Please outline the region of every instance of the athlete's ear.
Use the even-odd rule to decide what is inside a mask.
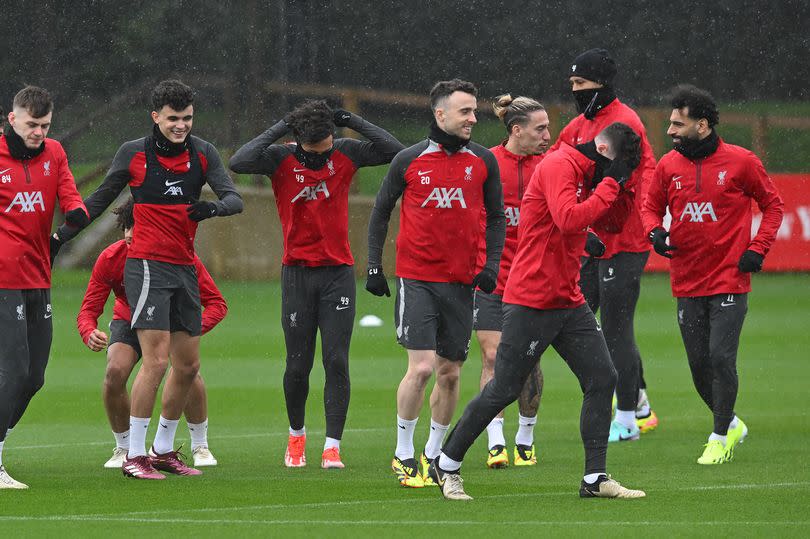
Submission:
[[[13,111],[10,111],[8,115],[8,120],[9,124],[13,125],[14,122],[16,117],[15,116]]]
[[[610,157],[609,156],[608,152],[609,148],[608,144],[604,142],[597,142],[596,145],[596,149],[598,153],[606,157]]]
[[[158,122],[159,113],[155,111],[151,111],[151,116],[153,120],[153,122],[157,124]]]

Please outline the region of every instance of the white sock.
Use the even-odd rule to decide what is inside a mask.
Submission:
[[[201,423],[187,423],[191,441],[191,446],[192,450],[198,447],[208,447],[207,439],[208,419],[206,419]]]
[[[334,438],[326,437],[324,445],[324,451],[329,450],[327,449],[333,448],[337,449],[339,452],[340,446],[340,440]]]
[[[444,425],[440,424],[431,419],[431,424],[429,438],[424,450],[426,456],[429,460],[433,460],[439,455],[444,437],[450,425]]]
[[[486,428],[488,437],[488,447],[490,450],[497,445],[505,446],[506,444],[503,432],[503,427],[504,419],[495,416]]]
[[[713,432],[712,432],[710,436],[709,437],[709,441],[718,440],[725,446],[727,442],[727,436],[725,435],[720,435]]]
[[[591,473],[593,474],[588,474],[583,477],[584,481],[589,484],[593,484],[598,480],[600,476],[605,476],[606,478],[606,473]]]
[[[615,416],[615,420],[621,424],[628,429],[632,429],[636,423],[636,415],[635,410],[626,411],[617,409]]]
[[[4,441],[0,441],[0,466],[2,466],[2,454],[5,441],[4,439]]]
[[[645,418],[649,416],[651,412],[651,410],[648,397],[645,389],[639,389],[639,397],[635,415],[638,418]]]
[[[128,450],[130,446],[130,429],[120,433],[113,432],[114,437],[116,442],[116,447],[119,448]]]
[[[455,472],[459,470],[461,466],[462,462],[454,460],[450,458],[443,453],[440,453],[439,458],[439,466],[443,471],[448,472]]]
[[[137,456],[146,456],[146,439],[147,431],[151,418],[138,418],[130,415],[130,446],[128,450],[128,459]]]
[[[154,451],[158,454],[163,454],[174,450],[174,440],[179,420],[170,420],[166,419],[161,415],[159,419],[159,423],[153,444]]]
[[[737,428],[739,423],[738,419],[739,418],[735,415],[729,425],[729,430],[732,429]]]
[[[415,427],[418,421],[418,417],[412,420],[407,420],[403,419],[397,415],[397,446],[395,452],[395,456],[401,460],[409,459],[414,457],[414,450],[413,439]]]
[[[534,439],[534,427],[537,420],[537,416],[531,417],[526,417],[519,414],[519,427],[515,439],[515,444],[517,445],[532,446]]]
[[[289,434],[293,436],[305,436],[306,432],[305,426],[300,429],[294,429],[291,427],[289,427]]]

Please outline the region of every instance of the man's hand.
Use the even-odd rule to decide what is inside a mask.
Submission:
[[[391,295],[389,285],[381,267],[377,266],[370,266],[367,270],[367,278],[365,288],[370,292],[376,296],[385,296],[390,297]]]
[[[585,247],[585,251],[592,257],[599,257],[605,254],[606,249],[605,245],[596,234],[591,231],[588,231]]]
[[[613,178],[622,188],[632,174],[633,170],[625,161],[616,159],[611,162],[611,164],[604,170],[604,176]]]
[[[336,127],[347,127],[350,120],[351,120],[352,114],[344,109],[335,109],[333,113],[333,121]]]
[[[764,256],[751,250],[746,250],[742,255],[738,262],[738,268],[741,273],[748,273],[757,272],[761,271],[764,259]]]
[[[90,335],[89,335],[85,344],[93,351],[96,352],[103,350],[107,346],[108,338],[106,334],[98,329],[94,329]]]
[[[497,273],[489,268],[484,267],[472,280],[472,285],[473,289],[478,288],[488,294],[493,292],[497,285]]]
[[[210,201],[202,201],[202,200],[187,206],[187,211],[190,219],[194,221],[199,222],[203,220],[217,215],[217,208],[216,204]]]
[[[53,268],[54,262],[57,255],[62,245],[62,241],[58,237],[57,233],[53,233],[50,238],[50,267]]]
[[[677,250],[677,247],[673,245],[667,244],[666,240],[669,236],[669,232],[661,227],[657,227],[650,232],[649,239],[653,246],[655,251],[660,255],[671,259],[672,256],[669,251]]]
[[[65,214],[65,223],[74,228],[78,228],[80,230],[86,227],[90,222],[89,218],[84,209],[80,208],[76,208],[69,211]]]

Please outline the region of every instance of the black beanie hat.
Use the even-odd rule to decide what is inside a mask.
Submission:
[[[594,48],[584,52],[575,58],[568,77],[576,76],[605,85],[611,85],[614,78],[617,72],[616,63],[610,56],[607,50]]]

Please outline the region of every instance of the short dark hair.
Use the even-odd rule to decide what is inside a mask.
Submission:
[[[336,132],[333,109],[323,100],[310,99],[303,102],[285,116],[284,121],[290,126],[297,141],[308,144],[320,142]]]
[[[673,109],[678,109],[687,108],[687,116],[694,120],[706,119],[710,128],[712,128],[719,123],[719,114],[716,103],[710,93],[695,86],[690,84],[683,84],[675,87],[670,91],[669,101]]]
[[[432,110],[436,110],[438,102],[457,91],[465,92],[477,98],[478,91],[476,87],[473,83],[455,78],[447,81],[438,81],[433,87],[430,92],[430,101]]]
[[[641,154],[640,136],[633,131],[628,125],[620,122],[614,122],[601,131],[598,136],[602,136],[606,138],[615,153],[615,159],[624,160],[633,170],[640,164]]]
[[[116,226],[122,231],[134,227],[134,198],[130,195],[125,202],[113,210],[113,212],[116,216]]]
[[[53,110],[53,101],[48,91],[39,87],[29,85],[18,92],[15,96],[13,102],[14,107],[25,109],[33,118],[40,118],[45,116]]]
[[[161,81],[153,90],[151,96],[152,105],[154,111],[160,111],[166,105],[176,111],[181,111],[194,103],[194,92],[189,86],[175,79]]]

